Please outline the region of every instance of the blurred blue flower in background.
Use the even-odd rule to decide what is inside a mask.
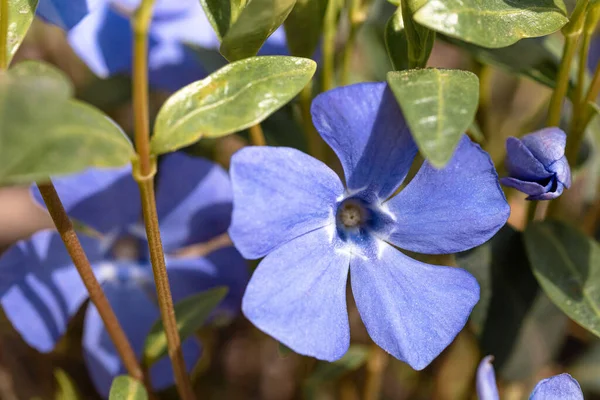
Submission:
[[[530,400],[583,400],[584,398],[578,382],[567,373],[563,373],[540,381],[533,390],[530,396]],[[492,364],[493,356],[487,356],[481,362],[477,371],[476,387],[479,400],[499,400],[499,396],[496,382],[494,369]]]
[[[233,155],[230,172],[234,196],[234,209],[229,235],[244,257],[251,259],[264,257],[251,279],[243,300],[242,311],[255,325],[298,353],[330,361],[341,358],[349,347],[350,334],[346,303],[346,283],[350,270],[352,291],[360,314],[372,339],[385,350],[417,369],[425,368],[454,338],[463,327],[479,297],[479,287],[474,277],[462,269],[425,264],[408,257],[393,246],[426,254],[446,254],[465,250],[486,242],[508,219],[509,207],[500,188],[496,172],[487,153],[464,135],[451,162],[441,171],[426,162],[403,191],[392,197],[407,175],[418,150],[395,99],[385,83],[363,83],[335,89],[317,96],[312,105],[313,121],[318,131],[339,157],[346,177],[346,188],[338,176],[322,162],[292,148],[246,147]]]
[[[516,189],[528,195],[527,200],[550,200],[560,196],[565,188],[569,188],[571,184],[571,171],[565,155],[566,135],[560,128],[547,128],[524,136],[520,140],[510,136],[506,142],[506,166],[509,176],[501,179],[502,184]]]
[[[54,24],[68,31],[68,40],[75,52],[89,67],[94,73],[103,78],[120,73],[130,73],[132,66],[132,31],[129,18],[139,4],[139,0],[41,0],[36,14],[44,20]],[[149,36],[149,80],[151,85],[162,90],[174,91],[194,81],[204,78],[207,74],[198,55],[185,44],[195,45],[208,49],[218,49],[220,43],[198,0],[156,0]],[[267,41],[259,54],[268,55],[287,54],[284,30],[280,27]]]
[[[80,234],[83,247],[106,294],[136,353],[141,356],[145,339],[153,324],[159,317],[151,267],[148,260],[144,229],[140,222],[141,212],[138,189],[129,167],[106,170],[90,169],[83,173],[54,180],[55,185],[69,216],[102,233],[102,239]],[[248,279],[246,262],[230,244],[219,248],[202,257],[176,255],[177,250],[210,240],[225,233],[230,222],[232,193],[226,172],[220,167],[206,160],[188,156],[182,153],[173,153],[164,158],[158,176],[157,207],[174,302],[215,286],[229,286],[229,293],[220,306],[220,312],[231,315],[239,311],[242,294]],[[87,299],[87,292],[58,234],[49,230],[36,233],[29,239],[17,243],[0,258],[0,289],[1,303],[9,319],[28,344],[42,352],[50,352],[65,332],[70,319]],[[100,394],[107,398],[112,379],[125,371],[94,305],[89,303],[85,314],[83,337],[84,357],[94,383]],[[169,360],[165,357],[151,369],[152,382],[158,390],[174,383]],[[196,340],[190,339],[183,343],[184,356],[189,369],[198,360],[201,350]],[[39,193],[36,188],[33,195],[41,202]]]

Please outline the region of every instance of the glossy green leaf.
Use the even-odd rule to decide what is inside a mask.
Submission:
[[[435,167],[442,168],[450,159],[461,136],[472,123],[477,109],[479,93],[479,84],[477,76],[467,71],[434,69],[421,69],[396,72],[389,72],[388,77],[388,82],[402,110],[416,143],[424,157]]]
[[[600,247],[597,242],[589,238],[576,229],[564,223],[556,221],[546,221],[529,226],[525,233],[525,239],[528,256],[533,268],[534,273],[538,281],[551,300],[573,320],[596,335],[600,337]]]
[[[262,121],[297,95],[311,79],[316,69],[316,63],[312,60],[296,57],[271,56],[267,57],[255,57],[230,64],[215,72],[205,79],[191,84],[178,91],[165,102],[158,114],[151,143],[153,154],[160,154],[172,151],[190,145],[202,137],[215,138],[245,129]]]
[[[57,383],[57,391],[55,396],[55,400],[77,400],[81,399],[77,386],[73,380],[63,369],[57,369],[53,372]]]
[[[521,233],[506,224],[490,241],[474,249],[456,255],[456,261],[458,266],[467,270],[475,276],[480,285],[480,300],[471,314],[471,325],[479,340],[482,353],[495,355],[494,365],[500,377],[511,380],[526,379],[544,367],[560,349],[567,327],[567,318],[559,309],[555,307],[539,287],[529,265]]]
[[[71,98],[73,89],[68,80],[60,71],[46,64],[35,62],[24,62],[5,72],[0,74],[0,169],[0,184],[29,183],[33,181],[45,180],[48,176],[74,173],[89,167],[112,167],[126,165],[134,155],[133,147],[121,129],[104,114],[91,106]]]
[[[414,15],[416,21],[429,28],[464,41],[474,43],[484,47],[495,48],[508,46],[524,38],[545,36],[557,31],[568,22],[565,5],[562,0],[431,0]]]
[[[138,381],[126,375],[122,375],[115,378],[112,383],[109,395],[109,400],[148,400],[148,395],[143,385]]]
[[[288,48],[292,55],[301,57],[312,58],[316,50],[322,35],[325,15],[327,7],[328,0],[296,0],[294,7],[284,23]]]
[[[241,12],[244,8],[248,0],[199,0],[208,19],[220,41],[225,36],[229,29],[237,20]]]
[[[250,57],[255,56],[269,36],[283,23],[294,6],[296,0],[253,0],[248,3],[222,40],[220,50],[224,57],[230,61],[235,61]]]
[[[409,68],[424,68],[431,53],[435,39],[435,32],[415,21],[415,13],[425,4],[427,0],[402,0],[400,5],[407,41]]]
[[[174,305],[179,334],[182,341],[189,337],[206,323],[206,321],[212,312],[225,297],[228,291],[228,287],[217,287],[188,297]],[[144,358],[146,365],[151,365],[167,354],[167,341],[163,326],[162,321],[158,320],[152,328],[146,339],[144,350]]]
[[[313,398],[315,390],[321,385],[325,383],[334,381],[344,375],[359,368],[367,361],[369,353],[369,348],[364,345],[351,345],[346,354],[340,359],[331,363],[327,362],[320,362],[306,381],[304,386],[305,398]]]
[[[22,42],[33,20],[38,2],[38,0],[10,0],[8,3],[8,30],[7,41],[8,63],[10,63],[18,48]]]
[[[387,52],[390,60],[395,70],[404,70],[409,69],[408,50],[408,43],[402,15],[402,11],[399,6],[396,11],[388,21],[385,28],[385,33],[384,35]]]

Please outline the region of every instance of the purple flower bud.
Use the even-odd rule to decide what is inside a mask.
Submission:
[[[561,195],[564,188],[569,188],[571,184],[571,174],[569,165],[565,155],[566,135],[561,129],[554,127],[545,129],[526,135],[521,139],[509,137],[506,143],[507,152],[506,165],[509,176],[501,179],[502,184],[516,189],[529,195],[528,200],[551,200]]]

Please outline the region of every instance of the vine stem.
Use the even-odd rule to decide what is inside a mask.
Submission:
[[[361,15],[361,0],[349,0],[348,18],[349,26],[349,32],[347,40],[345,44],[343,55],[343,60],[341,76],[341,85],[347,85],[350,83],[350,72],[351,68],[353,51],[355,46],[358,30],[364,19]]]
[[[314,157],[322,161],[325,159],[325,143],[316,130],[312,122],[311,108],[312,96],[312,85],[313,81],[311,80],[301,91],[299,100],[303,126],[308,146],[309,153]]]
[[[380,396],[383,378],[383,374],[387,366],[389,359],[389,355],[382,349],[374,343],[372,343],[367,362],[366,369],[367,374],[364,389],[364,400],[378,400]]]
[[[0,0],[0,69],[5,71],[8,67],[8,25],[9,27],[8,18],[8,0]]]
[[[172,297],[166,267],[164,252],[161,240],[156,205],[154,186],[154,177],[156,173],[156,159],[150,155],[150,139],[148,93],[148,33],[153,11],[154,0],[142,0],[132,19],[132,26],[134,34],[133,53],[133,86],[134,130],[136,150],[139,158],[133,162],[133,174],[140,190],[142,208],[152,267],[160,312],[166,335],[168,352],[173,368],[176,387],[181,400],[194,400],[195,396],[186,368],[181,347],[181,341],[177,327]]]
[[[323,51],[322,74],[322,91],[324,92],[334,88],[335,72],[334,60],[335,56],[335,42],[337,27],[337,23],[338,0],[329,0],[328,3],[324,20],[323,41]]]
[[[151,388],[149,384],[144,378],[144,373],[130,344],[109,302],[106,297],[100,284],[96,278],[71,222],[55,189],[53,182],[37,184],[49,213],[74,264],[87,290],[91,301],[95,306],[118,353],[129,375],[145,384],[147,391],[151,394]]]
[[[249,128],[250,137],[252,145],[257,146],[265,146],[267,143],[261,126],[260,123],[255,125],[254,125]]]

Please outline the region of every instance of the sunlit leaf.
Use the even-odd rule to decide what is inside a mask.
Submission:
[[[224,57],[230,61],[235,61],[250,57],[255,56],[269,36],[282,24],[294,6],[296,0],[251,0],[244,8],[235,22],[229,29],[222,39],[220,50]]]
[[[415,13],[425,4],[427,0],[402,0],[400,7],[404,25],[404,29],[407,41],[408,58],[409,68],[421,68],[425,67],[428,59],[432,50],[435,39],[435,32],[420,24],[415,19]]]
[[[8,3],[8,29],[7,42],[8,62],[10,63],[18,48],[22,42],[33,20],[38,2],[38,0],[10,0]]]
[[[255,57],[230,64],[217,71],[205,79],[191,84],[177,92],[165,102],[157,117],[151,144],[153,153],[160,154],[175,150],[190,145],[202,137],[215,138],[245,129],[262,121],[297,95],[310,80],[316,69],[316,63],[312,60],[293,57],[272,56],[268,57]]]
[[[112,383],[109,395],[109,400],[148,400],[148,395],[143,385],[138,381],[126,375],[122,375],[115,378]]]
[[[35,62],[24,62],[5,72],[0,74],[0,160],[0,184],[28,183],[33,181],[44,180],[51,175],[59,175],[77,172],[88,167],[112,167],[126,165],[134,155],[133,147],[121,129],[104,114],[91,106],[71,98],[73,89],[68,80],[60,71],[46,64]]]
[[[247,0],[199,0],[208,19],[220,40],[225,36],[229,29],[236,21],[247,2]]]
[[[287,44],[291,54],[295,56],[310,58],[314,55],[322,35],[324,22],[325,14],[327,8],[328,0],[296,0],[295,6],[285,21],[284,25],[286,33]]]
[[[533,268],[534,273],[538,281],[551,300],[573,320],[596,335],[600,337],[600,247],[597,242],[589,238],[579,231],[563,222],[553,221],[547,221],[530,225],[525,232],[525,239],[528,256]]]
[[[389,72],[388,77],[388,82],[402,110],[416,143],[424,157],[435,167],[442,168],[450,159],[462,135],[472,123],[477,109],[479,94],[479,82],[477,76],[467,71],[434,69],[420,69],[396,72]]]
[[[442,33],[482,46],[492,48],[505,47],[525,38],[545,36],[559,30],[568,20],[565,6],[562,0],[431,0],[415,14],[415,20],[425,26]]]
[[[177,322],[177,326],[181,340],[183,341],[204,325],[212,312],[225,297],[228,291],[227,287],[217,287],[188,297],[174,305]],[[152,328],[146,339],[144,350],[144,358],[146,365],[151,365],[167,354],[167,341],[163,326],[162,321],[158,320]]]

